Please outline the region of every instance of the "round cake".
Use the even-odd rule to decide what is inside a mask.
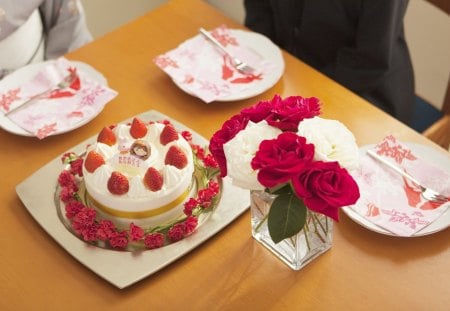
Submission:
[[[150,227],[166,223],[175,219],[183,214],[183,203],[195,192],[193,179],[194,167],[193,153],[190,144],[184,138],[170,123],[151,122],[147,124],[135,117],[131,124],[121,124],[116,126],[103,128],[97,138],[97,142],[87,148],[83,166],[83,176],[86,189],[87,201],[101,216],[114,222],[117,227],[128,227],[131,222],[139,226]]]

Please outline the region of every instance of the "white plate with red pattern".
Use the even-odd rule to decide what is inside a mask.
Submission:
[[[19,87],[23,82],[31,79],[41,70],[55,60],[45,61],[31,64],[18,69],[0,80],[0,101],[3,94],[9,90]],[[86,76],[102,85],[107,85],[107,80],[103,75],[88,64],[78,61],[70,61],[78,70],[81,74]],[[0,127],[10,133],[22,136],[34,136],[34,134],[26,131],[12,121],[0,111]],[[56,132],[51,135],[61,134],[78,128],[88,123],[102,111],[100,110],[95,114],[89,116],[91,117],[82,119],[72,127]]]
[[[443,170],[450,174],[450,157],[445,153],[421,144],[413,143],[407,143],[403,143],[416,155],[429,163],[433,163]],[[450,208],[446,208],[448,209],[437,219],[430,224],[414,234],[410,237],[417,237],[432,234],[443,230],[450,227]],[[353,221],[370,230],[381,234],[393,236],[400,236],[382,228],[371,222],[363,216],[350,207],[347,206],[342,208],[342,209]],[[366,151],[372,148],[376,145],[368,145],[360,148],[360,153],[361,157],[368,156]]]
[[[237,93],[227,94],[215,99],[215,101],[224,102],[241,100],[253,97],[262,93],[274,86],[279,81],[284,71],[285,65],[281,50],[270,39],[263,35],[255,32],[247,31],[236,29],[229,29],[230,33],[241,43],[244,43],[246,48],[259,55],[263,59],[273,65],[273,69],[260,80],[258,81],[254,81],[250,84],[251,86]],[[178,87],[187,93],[194,96],[183,84],[173,80]],[[199,33],[197,36],[201,36]]]

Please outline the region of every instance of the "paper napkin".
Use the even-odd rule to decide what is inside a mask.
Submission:
[[[440,217],[450,206],[450,202],[439,204],[425,200],[420,194],[420,189],[414,184],[390,168],[367,155],[363,155],[360,169],[353,175],[360,188],[361,198],[352,208],[367,220],[388,231],[400,236],[410,236],[427,226]],[[421,158],[390,134],[373,148],[375,152],[400,167],[406,172],[413,176],[424,185],[442,193],[450,198],[450,175],[446,172]]]
[[[0,110],[5,113],[33,98],[32,102],[9,114],[8,118],[26,131],[41,139],[53,134],[64,132],[75,127],[80,123],[97,115],[110,100],[117,96],[117,92],[93,80],[85,73],[79,70],[64,57],[50,63],[41,70],[32,78],[16,88],[8,90],[0,95]],[[70,84],[62,88],[57,85],[70,75],[74,76]]]
[[[201,35],[198,35],[184,42],[176,48],[162,55],[157,56],[153,62],[168,74],[182,89],[208,103],[225,96],[239,93],[251,87],[263,79],[275,69],[275,65],[264,59],[256,52],[245,46],[244,43],[239,41],[228,28],[223,25],[211,31],[211,34],[234,56],[246,62],[258,70],[252,74],[243,74],[233,67],[231,58],[224,55],[210,42]]]

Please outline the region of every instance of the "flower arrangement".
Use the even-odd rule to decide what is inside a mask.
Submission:
[[[111,220],[101,219],[95,210],[89,206],[81,188],[83,175],[82,171],[83,157],[71,152],[65,153],[61,159],[66,168],[60,174],[58,178],[58,200],[63,206],[64,215],[63,220],[73,233],[86,242],[102,247],[129,251],[158,248],[185,238],[195,231],[199,222],[199,217],[203,214],[212,212],[219,202],[220,196],[220,187],[218,177],[218,166],[214,158],[201,147],[192,142],[192,135],[185,130],[182,135],[191,145],[194,155],[195,171],[194,175],[197,185],[197,196],[190,198],[184,203],[184,216],[170,223],[151,228],[143,228],[131,222],[128,228],[117,228]]]
[[[320,118],[320,102],[316,97],[305,98],[298,96],[291,96],[283,99],[277,95],[270,100],[263,101],[243,110],[226,121],[222,126],[211,138],[209,148],[219,166],[222,177],[229,176],[234,184],[243,188],[253,190],[260,190],[276,195],[267,217],[267,223],[271,239],[277,243],[298,233],[305,226],[307,211],[313,211],[327,216],[337,221],[339,217],[339,207],[353,204],[359,199],[359,188],[348,171],[357,167],[359,154],[354,135],[339,121]]]

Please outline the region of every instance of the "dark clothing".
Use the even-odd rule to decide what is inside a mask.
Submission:
[[[407,45],[404,37],[403,20],[409,0],[244,0],[246,12],[245,24],[251,29],[265,35],[282,48],[335,80],[405,123],[409,123],[412,112],[414,99],[414,79],[412,65]]]

